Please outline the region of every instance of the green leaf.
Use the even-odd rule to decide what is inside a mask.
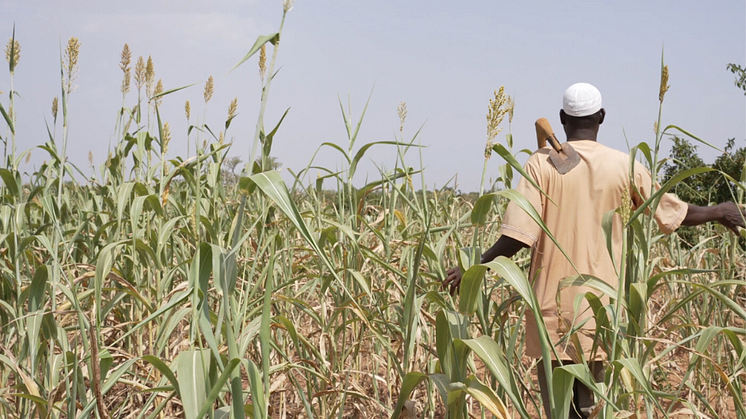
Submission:
[[[462,381],[465,377],[469,347],[460,342],[455,342],[456,339],[465,340],[470,338],[468,330],[469,322],[468,318],[456,312],[445,310],[440,310],[436,316],[436,348],[442,371],[453,381]]]
[[[247,60],[253,55],[260,50],[262,46],[269,42],[275,45],[279,40],[280,35],[279,32],[267,35],[259,36],[258,38],[247,54],[229,71],[229,73],[233,71]]]
[[[272,252],[267,269],[264,284],[265,289],[262,307],[262,314],[259,332],[262,367],[262,378],[263,392],[265,395],[265,405],[259,403],[255,399],[254,407],[262,410],[263,415],[268,415],[268,405],[270,394],[269,372],[270,364],[271,326],[272,294],[274,286],[274,270],[277,254]]]
[[[701,288],[719,300],[728,308],[743,319],[746,320],[746,310],[739,304],[733,300],[729,297],[717,291],[712,287],[701,283],[691,282],[692,287]],[[742,281],[731,281],[739,284],[737,285],[742,285],[745,283]]]
[[[506,149],[503,145],[498,143],[493,146],[493,151],[497,152],[502,158],[508,162],[508,164],[514,168],[528,181],[538,190],[551,202],[556,205],[552,199],[547,195],[530,175],[523,169],[522,165],[518,162],[510,151]]]
[[[600,292],[612,299],[616,299],[617,295],[617,291],[611,286],[601,279],[591,275],[574,275],[562,279],[559,283],[558,290],[560,290],[571,287],[588,287]]]
[[[322,147],[326,146],[330,147],[339,151],[346,160],[348,164],[351,163],[350,157],[349,156],[347,152],[340,146],[336,144],[329,142],[323,142],[318,148],[314,156]]]
[[[717,270],[703,269],[681,268],[682,269],[677,269],[661,272],[657,274],[650,277],[647,282],[649,291],[652,295],[655,291],[659,285],[658,282],[663,278],[668,276],[677,275],[688,275],[702,273],[710,273],[717,272]]]
[[[408,400],[413,390],[422,382],[428,378],[427,374],[416,372],[409,372],[404,377],[396,406],[391,416],[392,419],[398,419],[406,401]]]
[[[240,359],[232,359],[226,366],[222,373],[210,391],[203,403],[196,417],[201,418],[205,416],[210,409],[211,411],[215,399],[219,396],[220,392],[230,377],[232,372],[240,363]]]
[[[572,401],[571,399],[566,398],[566,389],[572,389],[574,379],[578,380],[595,394],[595,397],[602,399],[615,410],[620,410],[607,396],[601,387],[599,387],[588,366],[583,364],[569,364],[555,368],[553,376],[553,386],[555,400],[558,404],[558,410],[565,411],[564,415],[559,417],[566,417]]]
[[[202,401],[206,400],[207,394],[207,385],[209,366],[210,350],[189,350],[179,353],[175,361],[181,396],[180,396],[183,406],[186,419],[202,419],[203,416],[198,415]]]
[[[629,305],[630,317],[639,325],[645,317],[647,308],[648,298],[648,289],[646,283],[630,283],[629,300]],[[643,331],[639,332],[643,334]]]
[[[482,282],[487,271],[487,267],[483,265],[474,265],[464,272],[462,276],[459,294],[459,312],[463,314],[472,315],[476,311],[482,288]]]
[[[494,204],[496,200],[496,196],[493,192],[482,196],[478,199],[473,208],[471,214],[471,221],[473,225],[482,227],[486,224],[488,215]]]
[[[40,338],[40,331],[44,314],[43,309],[29,314],[26,320],[26,329],[28,340],[31,364],[31,371],[32,375],[35,373],[37,360],[36,358],[40,344],[39,342]]]
[[[161,201],[157,195],[152,194],[145,197],[145,208],[154,211],[157,215],[162,217],[164,216],[163,209],[161,205]]]
[[[658,398],[653,393],[653,391],[650,385],[650,380],[645,375],[637,359],[629,358],[614,361],[618,366],[627,369],[637,381],[638,385],[642,388],[643,392],[648,396],[650,400],[653,400],[659,409],[663,410]]]
[[[103,348],[99,351],[100,369],[100,376],[101,380],[105,380],[107,376],[109,370],[113,364],[114,360],[107,348]],[[50,314],[49,318],[53,318]]]
[[[253,403],[253,417],[259,419],[266,419],[267,417],[265,407],[266,409],[266,402],[262,379],[261,375],[257,366],[249,358],[248,363],[248,372],[249,386]]]
[[[699,142],[712,148],[722,153],[726,153],[724,151],[714,145],[707,142],[687,131],[675,125],[667,125],[662,132],[662,134],[666,133],[670,129],[678,130],[680,132]]]
[[[171,89],[165,91],[155,95],[151,97],[151,100],[153,100],[170,94],[187,88],[198,84],[202,82],[197,82],[191,84]]]
[[[36,270],[29,289],[29,295],[28,299],[29,303],[29,311],[32,312],[43,309],[47,293],[46,292],[46,286],[48,279],[48,275],[49,269],[47,265],[41,265]]]
[[[10,170],[3,168],[0,171],[0,177],[10,192],[12,197],[19,199],[20,197],[20,183],[17,178]],[[0,110],[2,110],[1,105],[0,106]]]
[[[517,380],[511,373],[510,367],[506,362],[501,347],[490,337],[484,335],[474,339],[463,340],[463,343],[469,347],[483,362],[500,385],[512,402],[514,407],[523,418],[530,417],[523,402],[520,389],[516,386]]]
[[[179,384],[177,379],[170,367],[164,363],[161,359],[155,356],[151,355],[146,355],[141,358],[145,361],[148,362],[161,372],[169,381],[174,388],[177,396],[181,397],[180,392]]]
[[[373,92],[373,88],[372,88],[362,112],[360,118],[353,133],[351,121],[345,111],[341,99],[339,99],[340,108],[341,108],[344,121],[348,137],[349,148],[351,151],[357,138],[358,133],[367,110]]]
[[[352,160],[350,164],[349,173],[349,177],[352,178],[356,172],[357,166],[359,162],[367,151],[370,148],[375,145],[389,145],[406,146],[410,144],[408,144],[395,141],[380,141],[368,143],[361,147],[357,152]],[[414,145],[415,147],[419,147],[418,145]]]
[[[365,278],[358,270],[347,269],[346,272],[350,274],[354,278],[357,283],[369,297],[373,298],[373,295],[371,291],[370,286],[369,279]]]
[[[501,277],[505,279],[521,296],[527,303],[530,309],[541,311],[535,299],[532,287],[520,268],[512,260],[500,255],[497,259],[483,265],[493,270]]]
[[[274,137],[276,134],[280,126],[289,112],[290,108],[288,108],[283,114],[278,122],[272,131],[268,134],[266,136],[262,142],[263,150],[263,155],[269,156],[271,149]],[[272,168],[262,168],[265,170],[269,170]]]
[[[127,242],[123,240],[117,242],[111,243],[105,246],[98,254],[97,258],[94,282],[95,290],[95,298],[97,311],[96,314],[96,325],[100,325],[101,323],[102,294],[103,283],[105,279],[109,274],[113,266],[114,254],[116,248]]]
[[[723,329],[723,328],[715,326],[709,326],[699,334],[700,336],[698,340],[694,351],[690,360],[690,368],[692,368],[700,358],[701,354],[705,354],[706,351],[712,341]]]
[[[648,144],[644,142],[642,142],[631,150],[630,155],[629,164],[630,162],[630,173],[633,173],[633,169],[635,164],[636,158],[635,160],[636,151],[638,150],[642,152],[646,160],[648,166],[652,166],[653,160],[652,152]]]
[[[604,234],[606,241],[606,245],[608,253],[610,257],[616,273],[618,276],[617,266],[615,258],[615,254],[613,246],[613,225],[614,215],[616,214],[616,210],[612,210],[605,213],[602,218],[602,230]]]
[[[15,134],[14,125],[12,120],[9,115],[4,108],[0,102],[0,112],[3,116],[10,130],[13,135]]]
[[[504,403],[495,393],[492,389],[479,381],[476,377],[472,375],[467,379],[465,392],[473,397],[478,401],[497,418],[507,419],[512,417]],[[530,416],[521,416],[527,418]]]
[[[553,415],[560,418],[565,418],[569,416],[569,414],[573,399],[573,386],[575,377],[561,367],[554,369],[552,377],[552,390],[555,405]]]
[[[429,375],[430,381],[435,385],[439,392],[443,401],[447,401],[448,395],[448,389],[451,385],[451,380],[444,374],[437,373]]]

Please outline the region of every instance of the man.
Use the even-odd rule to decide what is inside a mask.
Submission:
[[[607,212],[621,207],[625,193],[633,207],[638,207],[651,195],[651,175],[639,162],[635,162],[631,186],[629,155],[597,143],[598,130],[605,117],[600,92],[590,84],[578,83],[569,87],[564,94],[560,118],[568,140],[581,158],[579,165],[563,175],[556,170],[548,157],[550,148],[540,149],[529,158],[524,168],[554,203],[525,179],[520,179],[517,190],[529,200],[579,271],[574,269],[567,259],[528,214],[512,203],[508,205],[497,242],[481,256],[481,263],[489,262],[499,256],[511,257],[524,247],[532,247],[532,261],[529,275],[548,331],[563,362],[569,363],[578,358],[573,344],[559,342],[569,324],[591,316],[586,300],[580,308],[578,318],[573,307],[575,295],[591,290],[584,287],[566,288],[560,291],[560,306],[557,305],[558,284],[563,278],[581,273],[599,277],[616,288],[617,277],[602,228],[602,218]],[[745,227],[743,210],[731,202],[708,207],[691,206],[671,194],[665,194],[653,215],[661,231],[669,235],[681,225],[696,225],[716,220],[738,234],[738,227]],[[591,354],[595,324],[592,317],[577,335],[586,359],[593,362],[591,368],[599,372],[604,354]],[[593,408],[592,393],[581,385],[575,388],[575,406],[571,411],[571,417],[586,417]],[[535,319],[529,314],[526,321],[526,340],[527,356],[541,358],[541,348]],[[619,261],[621,256],[622,228],[619,216],[615,215],[612,237],[615,260]],[[460,285],[461,271],[452,267],[443,283],[453,295]],[[543,363],[539,363],[539,380],[546,412],[549,417],[547,386],[544,382]]]

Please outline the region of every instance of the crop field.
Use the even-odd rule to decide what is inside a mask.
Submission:
[[[543,348],[544,360],[525,357],[525,315],[539,311],[527,274],[531,256],[526,249],[513,258],[478,265],[480,252],[494,243],[507,204],[511,201],[530,212],[530,205],[513,191],[522,170],[510,133],[514,101],[500,87],[488,101],[484,165],[500,165],[500,179],[467,196],[450,189],[415,188],[426,183],[419,136],[405,136],[406,104],[399,104],[398,139],[365,144],[355,140],[366,115],[343,112],[337,123],[346,125],[347,143],[323,143],[319,150],[337,154],[347,163],[341,170],[318,167],[311,158],[306,167],[288,169],[294,180],[288,183],[279,175],[271,145],[282,135],[282,121],[265,121],[288,0],[278,32],[260,37],[239,65],[258,65],[263,88],[254,141],[258,149],[243,172],[231,157],[230,126],[238,111],[233,102],[224,121],[193,124],[187,133],[176,134],[161,117],[162,100],[167,94],[144,58],[135,59],[126,44],[121,56],[123,103],[109,157],[97,165],[97,178],[88,178],[67,159],[68,100],[72,92],[81,42],[72,37],[62,48],[62,94],[53,104],[48,141],[34,152],[45,154],[46,162],[31,174],[19,169],[29,150],[20,150],[16,137],[13,78],[22,40],[12,39],[5,48],[11,88],[0,101],[0,128],[5,152],[0,177],[0,417],[7,418],[389,418],[531,418],[543,411],[536,376],[538,364],[551,359],[551,344]],[[686,242],[678,234],[662,235],[649,213],[662,197],[655,193],[642,207],[616,210],[624,226],[623,258],[617,262],[620,287],[614,290],[599,279],[567,278],[561,286],[589,285],[607,298],[585,295],[595,312],[598,352],[605,354],[606,375],[596,383],[585,361],[555,369],[551,378],[553,415],[560,418],[570,407],[574,379],[590,385],[598,401],[595,418],[746,417],[746,256],[744,240],[716,223],[689,230]],[[659,115],[655,136],[630,150],[656,175],[662,172],[661,142],[671,135],[687,136],[686,128],[662,124]],[[709,167],[692,167],[661,181],[661,192],[685,184],[691,176],[712,172],[730,187],[731,200],[744,203],[745,169],[738,180]],[[363,187],[352,186],[358,165],[372,146],[389,148],[394,159]],[[466,272],[459,295],[452,296],[440,286],[447,269],[457,264]],[[168,149],[172,140],[194,145],[189,157],[173,156]],[[660,106],[664,106],[669,67],[661,65]],[[213,92],[212,80],[205,82],[203,96],[208,102]],[[577,330],[565,331],[569,342]]]

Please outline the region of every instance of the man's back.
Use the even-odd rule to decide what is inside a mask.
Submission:
[[[621,206],[623,196],[627,193],[634,206],[642,201],[629,183],[630,160],[628,155],[593,141],[572,141],[572,144],[582,159],[576,168],[563,175],[555,169],[548,157],[549,148],[541,149],[529,158],[524,168],[548,196],[543,195],[525,179],[520,180],[517,190],[527,198],[538,211],[547,227],[571,260],[572,264],[524,211],[515,205],[509,206],[502,224],[501,233],[533,247],[530,277],[534,281],[534,288],[548,330],[554,343],[568,330],[575,317],[573,306],[575,295],[591,290],[582,286],[561,290],[559,308],[556,302],[558,284],[563,278],[581,273],[596,276],[616,288],[618,276],[614,265],[619,263],[621,248],[621,222],[618,214],[614,214],[612,234],[613,261],[609,252],[601,221],[605,214]],[[686,214],[686,204],[671,196],[664,199],[663,208],[655,213],[663,232],[677,228]],[[535,321],[530,315],[527,319],[527,351],[529,356],[541,357]],[[639,163],[635,163],[634,183],[644,198],[648,196],[651,183],[649,174]],[[586,356],[590,355],[595,325],[591,319],[584,328],[592,333],[582,333],[579,337]],[[591,316],[584,300],[578,313],[581,319]],[[558,350],[573,359],[574,349],[559,345]]]

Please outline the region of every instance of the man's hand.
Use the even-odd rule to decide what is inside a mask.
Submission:
[[[502,235],[490,249],[481,256],[480,263],[486,263],[491,261],[499,256],[503,256],[510,258],[523,248],[530,246],[508,236]],[[459,290],[462,274],[459,267],[452,267],[447,272],[447,277],[443,280],[442,287],[445,288],[450,287],[449,292],[453,297]]]
[[[447,276],[443,282],[441,287],[446,288],[450,286],[449,292],[453,297],[459,289],[462,276],[461,272],[459,267],[452,267],[447,272]]]
[[[718,221],[723,225],[735,233],[739,235],[738,227],[746,228],[744,221],[746,217],[746,210],[733,202],[726,202],[715,206],[721,211],[721,216]]]

